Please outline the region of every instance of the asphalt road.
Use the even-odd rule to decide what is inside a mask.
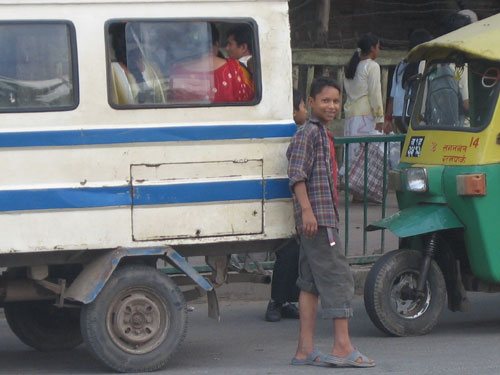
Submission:
[[[351,334],[355,345],[362,351],[377,361],[377,367],[370,369],[331,369],[308,366],[292,367],[289,362],[294,352],[298,330],[298,322],[294,320],[285,320],[278,323],[268,323],[262,319],[267,302],[225,302],[221,303],[222,319],[220,324],[206,316],[206,305],[194,305],[194,311],[189,313],[189,327],[186,339],[165,370],[157,373],[173,375],[203,374],[272,375],[276,374],[325,374],[329,372],[352,375],[361,374],[500,374],[500,295],[471,293],[471,311],[467,313],[452,313],[446,310],[434,330],[427,336],[403,338],[387,337],[376,329],[369,320],[364,310],[362,299],[357,297],[354,304],[355,316],[351,321]],[[19,341],[10,331],[4,319],[0,323],[0,374],[102,374],[111,373],[108,369],[92,358],[83,345],[67,353],[42,353],[31,350]],[[331,348],[331,321],[318,320],[316,346],[326,353]]]

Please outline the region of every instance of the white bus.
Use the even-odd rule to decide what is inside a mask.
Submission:
[[[125,372],[148,371],[163,368],[184,337],[187,327],[186,300],[207,292],[211,315],[219,314],[213,284],[225,280],[228,253],[274,250],[294,234],[291,200],[286,173],[285,149],[296,128],[292,120],[291,57],[287,1],[131,0],[0,0],[0,228],[0,267],[5,267],[0,280],[0,302],[12,331],[26,344],[41,350],[71,349],[84,341],[93,353],[113,370]],[[225,48],[227,34],[237,29],[246,31],[252,55],[249,66],[228,57]],[[160,258],[187,274],[195,288],[181,291],[178,284],[155,266]],[[204,254],[214,271],[211,281],[200,275],[183,257]]]

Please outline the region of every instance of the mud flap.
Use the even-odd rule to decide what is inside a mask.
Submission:
[[[218,301],[215,289],[211,289],[213,290],[207,292],[208,312],[208,316],[211,318],[216,319],[219,323],[220,321],[220,313]]]
[[[372,231],[380,229],[389,229],[395,234],[400,237],[405,237],[414,236],[426,233],[455,228],[463,228],[464,226],[452,210],[445,205],[439,204],[425,204],[406,208],[389,217],[385,218],[367,226],[366,231]]]

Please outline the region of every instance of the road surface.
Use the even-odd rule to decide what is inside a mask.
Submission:
[[[294,320],[285,320],[278,323],[268,323],[263,320],[266,301],[250,302],[238,301],[221,303],[222,320],[219,324],[206,316],[206,305],[193,305],[194,311],[189,313],[189,327],[186,339],[165,370],[157,373],[172,375],[194,375],[198,374],[215,375],[265,375],[324,374],[328,373],[353,375],[362,374],[451,374],[455,375],[484,374],[500,374],[500,295],[473,293],[471,297],[471,311],[467,313],[452,313],[446,310],[434,330],[427,336],[403,338],[387,337],[375,328],[366,315],[361,296],[354,300],[355,316],[351,321],[351,333],[354,344],[362,351],[377,361],[377,367],[370,369],[328,369],[309,366],[292,367],[289,363],[295,349],[299,323]],[[19,341],[10,331],[4,319],[0,319],[0,374],[106,374],[112,372],[91,357],[83,345],[67,353],[42,353],[31,350]],[[327,353],[331,344],[331,321],[319,320],[317,327],[317,348]]]

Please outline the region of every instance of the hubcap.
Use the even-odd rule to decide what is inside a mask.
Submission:
[[[147,288],[132,288],[122,293],[115,298],[108,311],[107,322],[108,331],[113,342],[124,351],[135,354],[142,354],[150,352],[159,346],[164,340],[167,334],[170,323],[167,304],[153,291]]]
[[[404,271],[395,278],[391,288],[390,302],[393,309],[400,317],[407,319],[414,319],[419,317],[426,312],[430,304],[431,298],[431,294],[429,282],[427,280],[424,287],[423,295],[416,297],[416,293],[411,293],[416,290],[418,279],[418,273],[415,271]]]

